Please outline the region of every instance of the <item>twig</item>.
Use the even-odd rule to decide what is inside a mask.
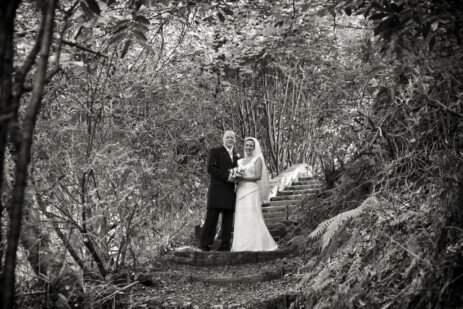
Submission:
[[[30,295],[44,294],[48,292],[45,290],[43,291],[35,291],[24,293],[20,293],[16,294],[16,297],[22,297]]]
[[[408,249],[401,244],[399,243],[386,233],[384,233],[390,240],[414,257],[418,260],[423,262],[429,266],[433,267],[429,261],[422,258],[420,256],[413,252]]]
[[[455,226],[446,226],[448,227],[444,227],[444,229],[455,229],[460,232],[463,233],[463,229],[460,228]]]
[[[450,108],[439,101],[437,100],[430,99],[431,102],[434,103],[435,103],[442,107],[443,109],[456,116],[463,118],[463,115],[457,112],[450,109]]]
[[[61,67],[55,67],[55,68],[48,72],[48,73],[45,79],[44,84],[48,84],[50,82],[54,75],[61,71]],[[30,92],[33,90],[33,86],[32,84],[28,84],[23,86],[23,92]]]
[[[185,220],[181,226],[169,236],[168,237],[169,241],[171,239],[179,232],[185,227],[188,222],[188,220],[189,219]]]
[[[458,280],[462,277],[463,277],[463,274],[460,274],[460,275],[453,279],[454,280],[448,281],[446,282],[440,291],[440,295],[439,299],[441,299],[443,294],[448,288],[451,284]]]
[[[62,42],[63,44],[80,49],[89,53],[91,53],[100,56],[100,57],[109,58],[107,55],[97,51],[95,51],[91,49],[81,45],[75,42],[70,41],[66,40],[63,39]]]
[[[122,291],[131,287],[139,282],[140,281],[136,281],[132,283],[122,288],[121,288],[107,296],[95,302],[94,304],[98,304],[98,303],[106,301],[108,299],[109,299],[117,294],[118,294]]]

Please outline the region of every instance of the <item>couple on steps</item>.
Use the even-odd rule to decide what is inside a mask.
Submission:
[[[245,139],[244,150],[245,156],[241,160],[234,149],[235,141],[235,133],[229,130],[224,132],[223,139],[223,146],[211,149],[208,160],[207,169],[210,176],[210,182],[208,194],[206,218],[203,226],[201,238],[201,250],[209,251],[214,240],[219,214],[222,213],[221,238],[220,251],[270,251],[277,250],[278,246],[270,234],[265,224],[261,208],[261,202],[267,198],[269,187],[267,170],[259,142],[255,138],[249,137]],[[233,228],[233,242],[231,245],[231,234]]]

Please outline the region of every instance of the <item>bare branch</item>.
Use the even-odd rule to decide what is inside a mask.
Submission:
[[[89,53],[91,53],[101,57],[108,58],[109,58],[108,55],[104,54],[81,45],[75,42],[70,41],[66,40],[63,39],[62,42],[63,44],[80,49]]]

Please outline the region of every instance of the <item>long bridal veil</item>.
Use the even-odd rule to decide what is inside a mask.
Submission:
[[[267,167],[262,151],[259,141],[253,137],[248,137],[244,140],[253,140],[255,145],[255,149],[254,150],[253,155],[257,157],[260,157],[262,161],[262,173],[261,178],[257,183],[259,187],[259,193],[261,201],[261,203],[263,203],[267,201],[270,190],[269,183],[269,176]]]

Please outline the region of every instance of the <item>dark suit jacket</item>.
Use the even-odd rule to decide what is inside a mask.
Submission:
[[[228,182],[229,172],[230,169],[236,167],[238,158],[233,150],[233,161],[231,160],[225,146],[210,149],[208,161],[207,170],[210,175],[210,181],[208,193],[207,208],[227,209],[234,210],[235,206],[235,197],[234,182]]]

